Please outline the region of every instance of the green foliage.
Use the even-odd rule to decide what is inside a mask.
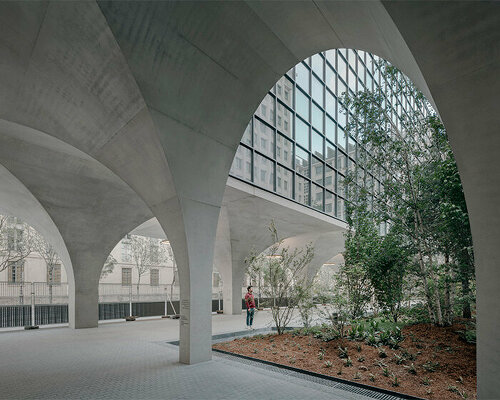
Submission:
[[[357,140],[357,164],[344,180],[348,199],[347,212],[348,231],[346,235],[345,267],[343,284],[351,305],[351,317],[355,318],[362,314],[364,306],[373,292],[380,307],[390,313],[394,321],[398,321],[400,308],[406,292],[413,289],[405,286],[406,276],[419,283],[417,289],[424,296],[429,320],[439,325],[451,324],[458,304],[464,317],[471,317],[471,305],[474,301],[474,261],[469,221],[463,191],[455,161],[443,125],[422,94],[393,66],[381,61],[377,67],[384,78],[382,86],[374,91],[365,90],[354,94],[346,93],[343,102],[349,115],[346,133]],[[415,103],[397,116],[386,109],[387,101],[395,102],[400,95],[411,98]],[[452,295],[457,289],[462,293],[458,296]],[[443,264],[436,262],[445,259]]]
[[[282,334],[292,319],[294,307],[302,307],[303,317],[306,317],[307,312],[312,295],[311,288],[313,283],[306,277],[306,270],[314,255],[314,250],[311,244],[306,245],[303,249],[290,250],[279,237],[274,221],[271,222],[268,228],[271,235],[271,239],[274,244],[269,249],[269,255],[262,253],[258,254],[254,253],[246,260],[248,273],[253,280],[256,276],[264,278],[264,285],[261,289],[262,294],[273,301],[271,309],[272,317],[278,333]]]

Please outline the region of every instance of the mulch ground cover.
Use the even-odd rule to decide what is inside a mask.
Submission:
[[[459,399],[476,399],[476,346],[463,340],[457,332],[466,328],[460,324],[442,328],[426,324],[405,326],[402,330],[404,337],[399,349],[394,350],[386,346],[374,347],[359,341],[343,340],[339,339],[325,342],[310,335],[306,336],[295,335],[291,333],[262,335],[215,344],[214,348],[315,372],[432,400]],[[340,351],[338,347],[347,348],[347,357]]]

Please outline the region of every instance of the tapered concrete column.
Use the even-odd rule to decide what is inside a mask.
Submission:
[[[242,312],[242,287],[244,276],[244,268],[237,268],[238,266],[231,268],[231,272],[228,275],[224,280],[223,292],[224,304],[224,314],[236,315],[240,315]]]
[[[219,272],[223,281],[223,306],[224,314],[236,315],[241,313],[242,309],[241,298],[241,287],[243,280],[244,270],[239,263],[234,264],[233,259],[229,220],[227,206],[222,205],[218,223],[216,240],[214,261],[214,265]]]
[[[76,269],[73,280],[69,280],[69,310],[69,326],[74,329],[89,328],[94,328],[98,326],[98,288],[99,280],[98,275],[89,273],[89,269]]]
[[[219,209],[220,208],[193,200],[183,199],[183,225],[179,225],[177,230],[167,228],[167,234],[173,246],[178,266],[180,283],[180,337],[179,362],[190,364],[211,360],[211,345],[212,323],[211,307],[212,299],[212,275],[214,255],[214,249]]]

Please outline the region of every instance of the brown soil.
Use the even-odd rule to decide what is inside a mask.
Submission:
[[[387,357],[381,358],[378,349],[361,342],[340,339],[328,342],[324,342],[311,336],[295,336],[290,333],[279,335],[272,334],[261,337],[242,338],[227,342],[215,344],[214,348],[336,377],[433,400],[458,399],[476,399],[476,346],[461,339],[456,331],[465,329],[463,325],[457,324],[450,327],[440,328],[425,324],[403,327],[404,340],[397,351],[385,346],[380,347],[386,351]],[[352,366],[345,366],[345,359],[339,358],[339,346],[347,347],[349,357],[352,361]],[[405,351],[414,356],[414,360],[405,360],[398,364],[395,355],[401,355]],[[424,363],[429,368],[431,362],[435,367],[434,373],[424,368]],[[393,384],[396,376],[399,386]],[[319,352],[325,352],[321,358]],[[413,362],[414,372],[410,367]]]

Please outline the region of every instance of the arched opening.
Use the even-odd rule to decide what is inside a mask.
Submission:
[[[464,195],[454,158],[439,117],[430,104],[407,77],[386,61],[367,52],[350,49],[338,49],[319,53],[297,64],[271,88],[248,124],[233,161],[229,177],[280,197],[327,215],[348,224],[346,258],[338,273],[337,286],[346,285],[339,293],[351,302],[348,317],[351,324],[368,312],[376,313],[383,309],[396,325],[399,311],[406,303],[409,316],[419,308],[428,316],[421,321],[438,326],[457,324],[457,318],[467,318],[465,329],[475,336],[475,320],[470,317],[475,305],[475,283],[472,241]],[[374,248],[354,249],[362,243],[361,214],[369,215]],[[405,263],[402,273],[400,260],[392,252],[395,247],[412,251],[400,254]],[[475,389],[475,375],[467,373],[468,389]],[[378,131],[379,144],[369,130]],[[469,357],[466,363],[475,365],[475,357]],[[245,247],[248,253],[253,244],[250,240]],[[391,162],[383,162],[382,152]],[[358,254],[365,251],[366,259]],[[403,215],[406,206],[408,215]]]
[[[66,266],[53,245],[47,241],[43,235],[19,217],[8,215],[0,215],[0,299],[1,304],[0,317],[0,328],[7,328],[27,326],[35,326],[51,324],[63,324],[68,322],[68,277],[66,271]]]
[[[170,242],[156,219],[152,219],[138,226],[118,242],[109,255],[102,269],[99,282],[99,320],[107,320],[129,318],[161,316],[176,317],[179,313],[179,299],[180,289],[179,275]]]

